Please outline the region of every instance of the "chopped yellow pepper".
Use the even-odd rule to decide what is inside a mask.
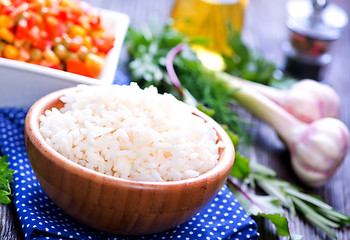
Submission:
[[[7,42],[8,43],[13,43],[15,39],[15,36],[14,35],[9,29],[5,28],[0,28],[0,39],[1,39]]]
[[[4,49],[4,53],[3,54],[5,58],[16,60],[18,58],[19,54],[19,50],[15,46],[8,44],[7,44]]]

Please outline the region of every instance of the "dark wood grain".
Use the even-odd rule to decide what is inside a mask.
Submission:
[[[348,173],[350,166],[349,154],[342,165],[334,176],[325,186],[318,188],[308,188],[299,181],[297,179],[291,168],[288,151],[280,141],[273,130],[260,121],[252,119],[258,127],[252,130],[253,143],[250,158],[266,165],[276,170],[280,178],[290,181],[304,188],[308,193],[319,194],[327,203],[331,205],[337,210],[350,215],[350,190],[349,185],[350,177]],[[285,23],[286,16],[285,9],[285,5],[286,1],[273,1],[265,0],[263,1],[251,1],[247,13],[246,23],[244,34],[248,43],[260,52],[267,58],[283,66],[284,62],[284,55],[281,49],[282,44],[288,37],[288,32]],[[331,51],[333,58],[332,63],[326,68],[324,78],[322,82],[329,84],[340,94],[341,100],[341,118],[347,126],[350,126],[350,115],[348,107],[349,97],[348,91],[350,82],[350,65],[347,59],[350,53],[350,26],[348,25],[344,30],[342,37],[333,43]],[[287,215],[290,223],[290,232],[303,235],[303,239],[327,239],[326,235],[314,228],[300,217]],[[268,223],[258,219],[259,230],[261,234],[261,239],[285,239],[275,236],[273,227]],[[336,232],[339,239],[350,239],[350,233],[349,228],[344,228]],[[344,0],[332,1],[332,2],[344,8],[349,16],[350,10],[350,3]]]
[[[7,240],[19,239],[23,239],[23,235],[21,227],[17,218],[16,212],[13,204],[9,204],[11,205],[1,205],[0,208],[0,239]]]
[[[291,168],[289,160],[289,154],[284,145],[280,142],[273,129],[253,117],[249,116],[255,127],[251,129],[253,143],[249,153],[251,161],[257,161],[271,167],[277,171],[279,177],[290,181],[300,186],[310,193],[319,194],[323,199],[337,210],[350,215],[350,174],[348,174],[350,167],[350,153],[340,168],[331,180],[325,186],[318,188],[308,188],[298,181]],[[285,24],[285,6],[286,0],[250,0],[247,11],[243,36],[249,45],[260,52],[267,58],[283,66],[284,56],[280,46],[287,38],[288,34]],[[341,95],[341,118],[347,126],[350,126],[350,110],[348,106],[350,99],[348,92],[350,88],[350,64],[348,60],[350,53],[350,24],[345,29],[341,38],[334,43],[331,50],[334,59],[331,64],[326,70],[323,82],[331,85]],[[173,4],[173,0],[114,0],[110,1],[104,0],[88,0],[95,6],[127,13],[131,19],[131,25],[138,26],[146,24],[150,19],[154,19],[163,24],[169,15]],[[13,205],[2,205],[0,214],[1,222],[0,239],[23,239],[22,234]],[[325,235],[297,216],[290,216],[287,212],[291,233],[302,234],[305,240],[328,239]],[[261,239],[271,240],[278,239],[287,239],[276,236],[273,226],[266,221],[258,220],[259,230],[261,234]],[[350,240],[350,228],[343,228],[337,231],[338,240]],[[342,6],[350,16],[350,2],[346,0],[333,0],[333,2]],[[120,67],[124,67],[127,58],[124,50]]]

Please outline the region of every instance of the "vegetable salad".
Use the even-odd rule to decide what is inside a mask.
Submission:
[[[88,77],[97,78],[103,67],[106,55],[113,46],[115,40],[113,35],[108,33],[102,26],[100,16],[88,3],[72,0],[0,0],[0,57],[26,62],[83,75]]]

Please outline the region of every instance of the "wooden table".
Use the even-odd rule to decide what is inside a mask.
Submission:
[[[299,182],[291,169],[288,152],[284,146],[278,139],[274,131],[267,125],[252,117],[256,127],[252,130],[252,146],[250,150],[250,159],[264,164],[276,170],[280,178],[286,179],[303,187],[307,192],[318,194],[337,210],[350,215],[350,173],[350,153],[346,158],[343,164],[334,176],[324,187],[316,188],[308,188]],[[249,45],[260,52],[267,58],[279,64],[283,64],[284,55],[281,49],[282,42],[287,39],[288,34],[285,24],[285,6],[286,0],[250,0],[247,11],[244,32],[244,38]],[[341,95],[341,118],[347,126],[350,126],[350,109],[347,105],[350,101],[350,96],[348,92],[350,88],[350,64],[348,60],[350,53],[350,23],[344,31],[342,37],[333,44],[331,52],[333,56],[333,61],[326,71],[323,82],[330,84]],[[88,0],[95,6],[127,13],[131,17],[131,26],[139,26],[146,23],[150,19],[154,18],[162,24],[169,16],[174,0],[131,0],[127,1],[119,0]],[[22,233],[17,218],[14,205],[1,205],[0,218],[0,239],[23,239]],[[299,217],[288,215],[291,232],[303,235],[304,240],[327,239],[325,235],[321,233]],[[261,234],[261,239],[271,240],[276,239],[286,239],[275,236],[273,227],[268,221],[258,220],[259,230]],[[337,231],[338,239],[343,240],[350,239],[350,232],[348,227]],[[334,0],[333,2],[344,8],[350,16],[350,2],[346,0]],[[121,66],[125,65],[127,58],[124,52],[122,57]]]

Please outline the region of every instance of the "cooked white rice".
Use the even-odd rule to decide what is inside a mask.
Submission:
[[[60,98],[66,105],[61,109],[48,110],[40,118],[40,130],[47,143],[65,157],[81,165],[99,172],[117,177],[136,180],[155,181],[169,181],[186,179],[196,177],[214,167],[218,163],[219,152],[222,142],[217,142],[218,138],[215,131],[211,125],[193,114],[194,108],[179,101],[169,94],[158,94],[156,88],[152,86],[142,91],[135,83],[128,86],[90,86],[82,85],[78,86],[78,91],[70,93]]]

